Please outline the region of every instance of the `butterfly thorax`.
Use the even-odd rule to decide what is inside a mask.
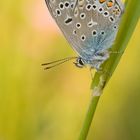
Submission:
[[[94,53],[93,57],[87,59],[82,57],[79,57],[77,58],[75,63],[74,63],[77,67],[82,68],[85,66],[89,66],[91,68],[96,68],[94,69],[99,70],[101,66],[102,63],[103,65],[103,62],[107,60],[109,57],[109,52],[107,50],[104,50],[100,51],[98,53],[98,51]]]

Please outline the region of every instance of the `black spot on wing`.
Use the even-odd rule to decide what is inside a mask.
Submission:
[[[70,24],[72,22],[72,18],[68,17],[70,18],[68,18],[65,20],[65,24]]]

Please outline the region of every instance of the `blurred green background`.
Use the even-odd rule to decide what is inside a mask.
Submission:
[[[3,1],[0,1],[0,140],[75,140],[78,136],[86,111],[90,98],[90,89],[91,77],[88,69],[79,69],[74,66],[72,62],[68,62],[63,65],[47,71],[42,70],[41,63],[75,55],[75,54],[66,41],[60,32],[58,28],[50,16],[44,1],[34,0],[7,0]],[[88,140],[140,140],[140,38],[140,22],[139,22],[119,65],[109,83],[99,103],[95,117],[88,138]]]

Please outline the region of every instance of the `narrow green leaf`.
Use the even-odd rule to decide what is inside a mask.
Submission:
[[[91,88],[93,90],[93,94],[91,98],[91,101],[89,107],[80,135],[79,140],[86,140],[89,130],[93,117],[95,113],[96,108],[99,100],[104,88],[110,79],[118,64],[120,60],[123,53],[120,53],[116,54],[111,54],[110,58],[102,65],[103,73],[96,72],[94,77],[92,81]],[[124,52],[126,48],[133,33],[139,19],[140,15],[140,0],[127,0],[125,4],[126,4],[126,8],[124,12],[124,14],[121,21],[119,30],[114,44],[112,47],[113,48],[112,51]]]

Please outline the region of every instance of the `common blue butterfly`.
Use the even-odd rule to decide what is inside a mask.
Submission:
[[[73,57],[60,60],[49,63],[44,64],[44,65],[55,64],[54,66],[61,64],[68,60],[77,58],[76,59],[76,63],[75,61],[76,66],[81,67],[88,65],[92,68],[99,70],[101,65],[106,60],[109,58],[109,50],[114,42],[118,29],[119,24],[124,8],[123,3],[119,0],[45,0],[50,13],[63,33],[65,37],[73,49],[77,52],[78,56],[79,57]],[[53,67],[53,66],[49,66],[45,68],[47,69]]]

